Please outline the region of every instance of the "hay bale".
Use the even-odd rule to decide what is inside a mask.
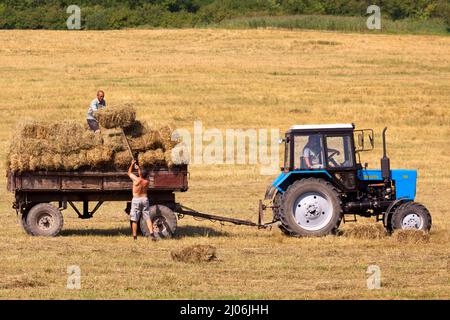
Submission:
[[[34,121],[25,121],[17,126],[14,135],[15,139],[11,142],[9,153],[9,168],[14,171],[59,170],[73,168],[79,168],[88,163],[84,163],[82,150],[92,150],[101,145],[101,138],[90,131],[85,130],[83,126],[78,123],[71,121],[56,122]]]
[[[164,146],[163,142],[158,131],[152,131],[154,130],[147,132],[141,136],[140,136],[133,138],[132,137],[129,139],[130,147],[131,147],[133,151],[137,151],[141,152],[149,150],[155,150],[161,148],[161,150]]]
[[[139,153],[138,157],[138,161],[140,165],[145,166],[164,165],[165,163],[165,157],[164,152],[161,148],[156,150],[149,150],[143,153]]]
[[[114,167],[122,169],[125,169],[129,167],[131,162],[132,158],[128,150],[126,151],[121,151],[114,153]]]
[[[94,116],[102,127],[109,129],[113,128],[122,127],[126,127],[131,125],[135,122],[136,114],[135,109],[132,107],[127,105],[122,107],[111,107],[103,108],[94,114]]]
[[[377,223],[373,224],[356,224],[352,225],[349,229],[344,232],[344,236],[359,239],[380,239],[386,236],[386,232],[384,228],[381,224]]]
[[[168,150],[164,152],[164,157],[166,165],[170,168],[174,166],[174,163],[172,154],[172,150]]]
[[[422,230],[412,229],[405,230],[407,229],[403,230],[395,230],[392,236],[395,241],[402,243],[417,244],[424,243],[428,243],[430,239],[429,233]]]
[[[70,131],[66,129],[59,131],[57,135],[54,139],[47,140],[47,145],[50,144],[53,146],[47,148],[47,150],[51,150],[60,154],[68,155],[79,152],[81,150],[88,150],[96,147],[102,145],[102,140],[100,135],[96,134],[91,131],[78,131],[79,128],[73,131]]]
[[[115,152],[124,151],[126,147],[126,142],[123,137],[124,136],[118,135],[106,135],[103,139],[103,145],[111,150],[111,151]]]
[[[54,154],[51,158],[50,163],[49,161],[50,167],[54,170],[62,170],[64,166],[63,159],[63,157],[59,154]],[[44,165],[46,165],[45,163]]]
[[[87,150],[86,153],[86,163],[89,167],[94,168],[106,165],[111,161],[113,152],[108,148],[104,146],[99,146],[92,149]]]
[[[87,151],[83,150],[82,149],[79,153],[75,153],[68,155],[66,155],[63,159],[63,164],[64,170],[70,171],[77,170],[86,166],[87,161],[86,156],[87,158]]]
[[[88,168],[95,169],[110,167],[121,169],[127,168],[131,159],[121,129],[108,128],[102,128],[100,135],[88,130],[86,126],[73,121],[54,122],[38,121],[25,121],[18,124],[14,135],[15,139],[11,142],[6,164],[13,171],[18,172],[44,170],[44,171],[63,170],[70,171]],[[108,116],[103,118],[108,123],[126,122],[130,119],[130,124],[124,129],[131,146],[141,164],[145,166],[182,164],[189,162],[182,156],[188,152],[177,150],[172,151],[177,141],[171,141],[172,129],[169,125],[156,129],[147,123],[134,120],[134,110],[130,111],[127,116],[121,117],[118,121],[111,110]],[[177,157],[173,157],[174,153]]]
[[[89,149],[96,143],[98,143],[98,139],[95,139],[95,134],[92,132],[85,129],[83,125],[73,121],[52,122],[44,121],[25,121],[18,124],[15,130],[14,137],[22,141],[28,139],[45,141],[49,143],[53,150],[61,149],[67,152],[82,149]]]
[[[150,130],[147,123],[137,120],[128,126],[124,127],[124,131],[125,135],[130,137],[133,138],[141,136]]]
[[[23,121],[18,124],[16,128],[16,132],[20,134],[18,136],[16,133],[16,137],[20,136],[22,138],[45,139],[52,135],[55,131],[55,126],[49,123],[37,121],[27,120],[28,121]]]
[[[171,126],[169,125],[165,125],[161,127],[158,130],[160,137],[164,150],[170,150],[176,146],[180,141],[177,139],[172,140],[172,136],[173,130]]]
[[[84,149],[88,149],[101,144],[100,138],[91,131],[86,131],[81,124],[65,121],[60,123],[36,122],[18,126],[14,134],[17,138],[13,140],[12,147],[18,148],[22,148],[30,153],[35,155],[42,154],[43,149],[47,152],[70,153]]]
[[[217,260],[216,251],[216,247],[209,245],[195,245],[184,248],[180,250],[175,250],[171,252],[171,256],[173,260],[178,262],[195,263],[209,262]]]

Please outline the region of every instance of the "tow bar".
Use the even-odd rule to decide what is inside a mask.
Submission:
[[[180,219],[185,215],[187,215],[199,218],[213,221],[228,222],[237,225],[244,225],[253,227],[257,227],[260,229],[271,228],[273,224],[278,221],[273,221],[269,223],[263,223],[263,211],[267,208],[262,202],[262,200],[259,200],[258,221],[257,223],[248,220],[244,220],[222,216],[214,215],[207,213],[203,213],[190,208],[185,206],[178,203],[177,206],[177,210],[176,210],[178,214]]]

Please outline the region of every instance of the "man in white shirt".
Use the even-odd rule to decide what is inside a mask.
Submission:
[[[98,121],[95,119],[94,114],[96,112],[101,108],[107,107],[106,106],[105,95],[104,91],[100,90],[97,93],[97,98],[93,99],[91,103],[88,110],[87,115],[87,122],[90,129],[96,133],[100,133]]]

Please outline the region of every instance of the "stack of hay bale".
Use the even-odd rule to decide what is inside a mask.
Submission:
[[[178,152],[181,156],[174,161],[172,154],[179,141],[172,141],[172,129],[168,125],[153,129],[149,124],[136,120],[136,114],[134,108],[128,106],[120,108],[105,108],[97,113],[96,117],[101,127],[101,134],[96,134],[83,125],[73,121],[54,122],[28,121],[19,124],[13,137],[8,156],[7,163],[9,169],[15,172],[36,171],[55,171],[62,170],[66,171],[89,170],[120,170],[128,168],[132,158],[128,150],[122,132],[122,127],[134,154],[141,166],[149,167],[154,166],[166,166],[170,167],[176,164],[187,163],[187,159],[183,155],[183,151]]]

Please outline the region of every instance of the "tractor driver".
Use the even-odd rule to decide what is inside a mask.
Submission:
[[[322,158],[323,153],[323,149],[321,145],[320,136],[318,135],[313,135],[309,136],[308,141],[303,150],[303,158],[305,162],[306,168],[321,168],[323,167]]]

